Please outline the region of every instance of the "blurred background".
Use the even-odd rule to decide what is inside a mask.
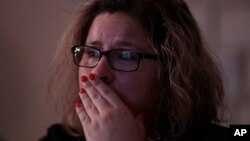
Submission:
[[[53,123],[61,121],[58,114],[48,101],[46,95],[46,80],[48,73],[48,68],[56,47],[58,41],[63,31],[70,19],[72,12],[83,0],[25,0],[21,1],[13,0],[0,0],[0,96],[0,141],[34,141],[46,134],[46,129]],[[191,10],[200,26],[207,43],[211,49],[217,56],[220,61],[219,63],[223,76],[227,98],[225,99],[228,103],[229,109],[228,113],[229,117],[228,124],[232,123],[237,124],[250,124],[250,27],[250,0],[186,0]]]

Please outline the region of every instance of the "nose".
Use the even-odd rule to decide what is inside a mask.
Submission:
[[[97,75],[99,78],[107,83],[111,83],[114,79],[114,70],[111,68],[110,68],[107,57],[105,57],[103,56],[99,61],[97,65],[97,67],[96,65],[93,69],[92,67],[91,73]]]

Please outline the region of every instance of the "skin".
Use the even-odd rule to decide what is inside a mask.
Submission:
[[[129,141],[144,141],[150,125],[145,124],[145,119],[149,120],[153,117],[159,97],[157,93],[159,83],[157,61],[145,59],[141,63],[137,71],[131,72],[123,72],[114,70],[109,66],[107,58],[103,56],[97,66],[93,68],[85,68],[79,67],[79,78],[80,96],[82,104],[77,103],[76,110],[79,117],[87,140],[90,141]],[[141,23],[128,15],[118,12],[116,13],[104,13],[97,15],[90,28],[86,41],[86,45],[93,46],[103,51],[120,48],[125,49],[132,49],[147,53],[154,54],[153,48],[148,39],[148,32],[143,27]],[[88,78],[88,80],[83,82],[81,78]],[[89,78],[95,78],[92,80]]]

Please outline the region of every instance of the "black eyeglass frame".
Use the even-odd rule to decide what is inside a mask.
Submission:
[[[73,55],[73,59],[75,64],[80,67],[89,68],[93,68],[97,66],[102,57],[102,56],[106,56],[110,67],[114,70],[126,72],[130,72],[137,71],[141,62],[142,59],[144,59],[157,60],[158,59],[157,55],[152,54],[144,53],[130,49],[113,49],[106,51],[102,51],[99,49],[95,47],[87,45],[73,45],[75,46],[71,47],[71,51]],[[118,50],[121,50],[133,52],[133,53],[137,54],[138,58],[138,60],[137,67],[135,69],[131,70],[122,70],[114,68],[110,60],[109,55],[111,52],[116,51]],[[74,56],[76,48],[80,48],[79,47],[83,48],[86,47],[91,48],[98,51],[100,54],[100,55],[97,62],[94,66],[89,67],[87,66],[83,66],[77,63],[77,61]]]

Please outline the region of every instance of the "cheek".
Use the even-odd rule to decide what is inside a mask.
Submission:
[[[152,76],[144,77],[148,75],[136,75],[133,77],[125,77],[117,80],[116,83],[117,81],[116,89],[121,98],[125,103],[126,105],[130,107],[131,110],[135,113],[139,112],[140,111],[147,111],[152,107],[157,99],[157,94],[155,93],[157,88],[157,81],[154,79],[157,78]]]

